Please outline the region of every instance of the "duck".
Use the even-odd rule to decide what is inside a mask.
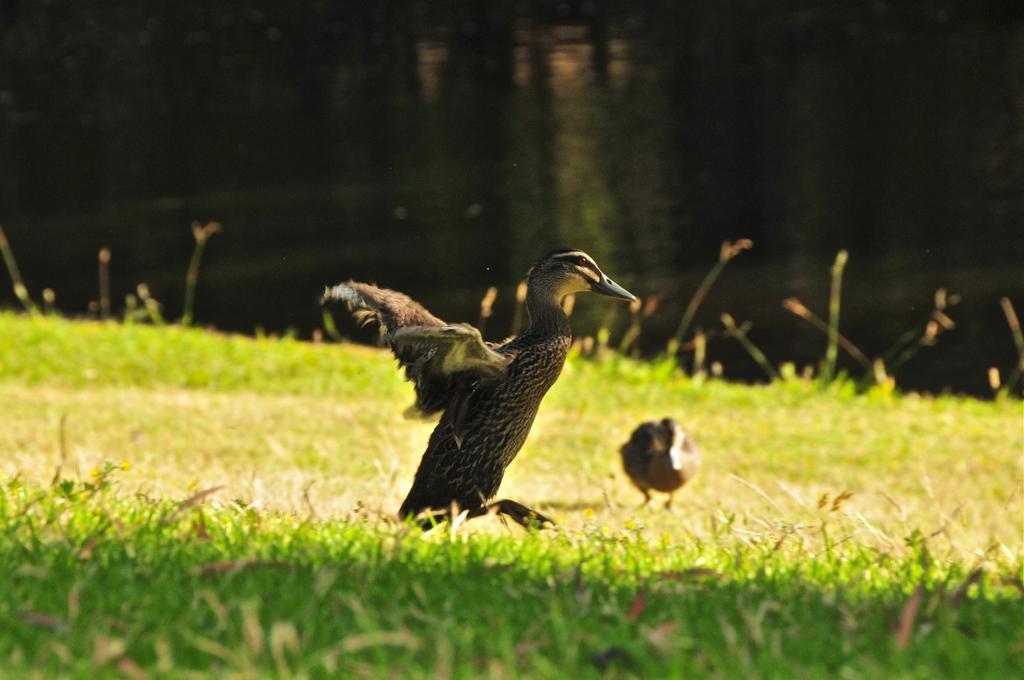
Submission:
[[[501,343],[485,342],[476,328],[466,323],[446,323],[403,293],[351,280],[325,289],[321,303],[343,302],[359,323],[376,324],[416,393],[411,413],[425,416],[440,415],[397,516],[403,521],[413,521],[426,530],[442,521],[496,514],[509,518],[524,527],[554,525],[554,520],[510,498],[494,501],[505,472],[523,446],[545,395],[558,379],[571,346],[572,328],[561,303],[566,296],[588,291],[631,302],[637,298],[606,275],[591,256],[579,249],[564,248],[548,252],[529,269],[526,281],[526,309],[529,322],[519,334]]]
[[[665,507],[670,509],[674,494],[694,477],[701,463],[701,453],[694,439],[672,418],[664,418],[659,421],[644,422],[633,431],[629,439],[619,450],[625,472],[632,482],[644,495],[644,506],[650,502],[652,490],[669,494]]]

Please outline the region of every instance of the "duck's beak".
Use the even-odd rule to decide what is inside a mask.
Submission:
[[[613,281],[605,275],[602,274],[602,280],[598,283],[592,284],[591,290],[598,293],[612,297],[632,301],[638,299],[634,295]]]

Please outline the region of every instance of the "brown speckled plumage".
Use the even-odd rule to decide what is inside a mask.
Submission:
[[[696,474],[701,459],[700,452],[694,440],[671,418],[643,423],[634,430],[628,442],[620,448],[624,471],[637,488],[644,494],[645,503],[649,502],[651,490],[669,493],[666,508],[670,506],[674,492],[683,486]]]
[[[506,469],[523,446],[545,394],[558,378],[571,343],[571,326],[559,303],[566,294],[587,290],[627,299],[633,296],[603,275],[590,257],[576,250],[558,250],[540,259],[528,276],[527,309],[531,320],[525,332],[501,345],[483,343],[475,329],[464,325],[448,325],[403,294],[352,281],[327,290],[324,300],[343,300],[356,315],[378,322],[394,353],[416,388],[418,410],[427,413],[441,412],[441,419],[432,433],[409,492],[398,513],[401,517],[413,517],[425,512],[445,515],[454,504],[474,517],[495,509],[526,525],[531,517],[542,522],[550,520],[509,499],[488,504],[497,492]]]

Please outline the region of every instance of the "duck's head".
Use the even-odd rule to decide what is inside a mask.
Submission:
[[[611,297],[632,301],[636,299],[634,295],[607,277],[592,258],[583,251],[574,249],[561,249],[550,252],[538,261],[530,271],[527,283],[531,291],[559,301],[567,295],[579,292],[591,291]]]
[[[681,426],[673,418],[664,418],[660,423],[660,427],[668,442],[667,458],[672,468],[676,470],[682,469],[684,455],[696,451],[696,447],[692,438],[688,436]]]

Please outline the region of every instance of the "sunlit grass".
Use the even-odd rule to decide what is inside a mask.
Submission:
[[[618,674],[907,675],[965,672],[999,678],[1021,663],[1021,569],[1022,403],[899,396],[880,388],[859,397],[840,383],[828,392],[798,380],[757,387],[689,381],[666,364],[572,361],[546,401],[524,451],[509,470],[501,492],[560,519],[560,529],[534,536],[485,518],[464,525],[454,539],[443,527],[424,537],[391,524],[432,426],[400,417],[413,396],[386,353],[364,348],[230,337],[189,329],[125,326],[0,315],[0,474],[0,579],[11,585],[0,598],[0,667],[89,674],[95,669],[261,673],[458,675],[593,674],[601,664]],[[616,449],[643,418],[677,417],[705,449],[704,467],[670,512],[642,500],[621,473]],[[905,649],[899,649],[899,622],[915,587],[925,587]],[[173,502],[214,486],[223,487],[179,513]],[[955,597],[976,567],[985,576]]]

